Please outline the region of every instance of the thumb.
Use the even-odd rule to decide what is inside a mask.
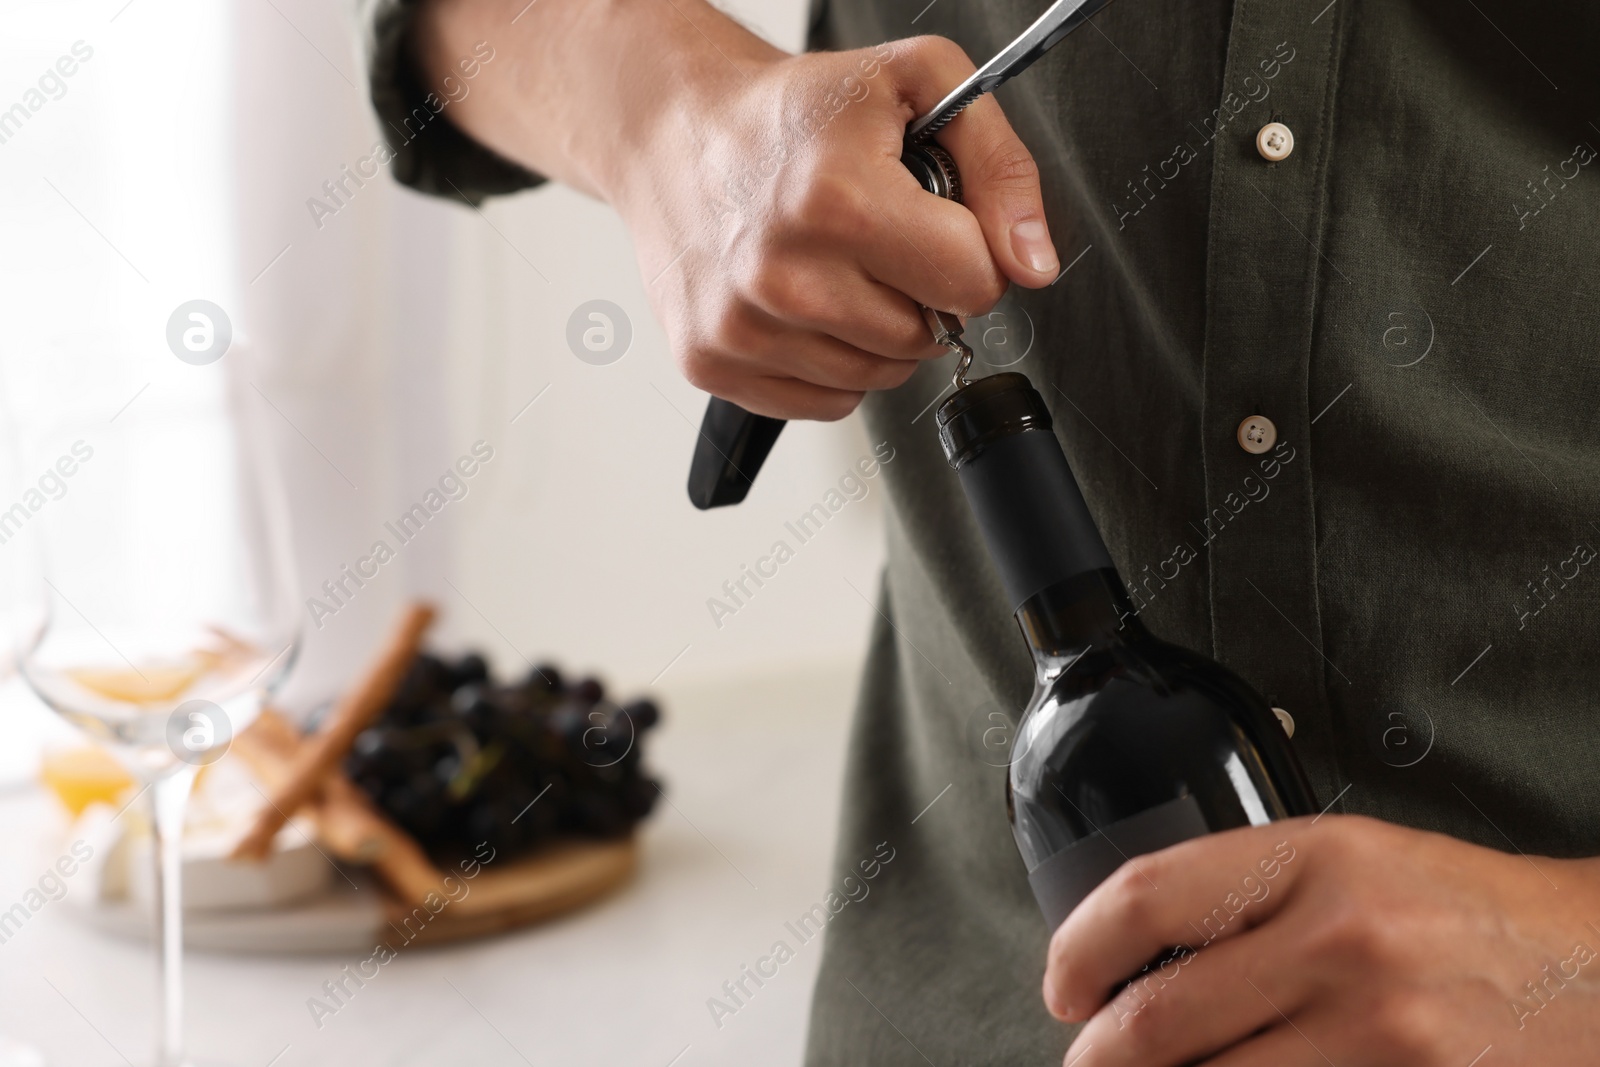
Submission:
[[[1003,114],[997,100],[987,96],[973,103],[936,136],[955,161],[961,178],[962,202],[977,217],[996,263],[1010,280],[1025,287],[1038,288],[1055,281],[1061,266],[1045,220],[1038,166]]]
[[[994,261],[1007,278],[1025,287],[1039,288],[1057,279],[1060,264],[1045,221],[1037,164],[1006,119],[997,100],[987,94],[966,108],[935,136],[954,159],[961,179],[962,202],[978,220]],[[918,37],[898,43],[893,78],[898,94],[914,116],[928,112],[976,68],[956,43],[940,37]]]

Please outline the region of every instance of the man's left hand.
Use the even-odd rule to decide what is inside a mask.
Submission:
[[[1600,861],[1527,858],[1361,817],[1329,815],[1225,832],[1132,859],[1084,900],[1056,931],[1050,943],[1043,997],[1051,1013],[1067,1022],[1087,1021],[1065,1057],[1070,1067],[1178,1067],[1192,1063],[1215,1067],[1491,1067],[1496,1063],[1591,1064],[1600,1044]],[[1166,952],[1169,959],[1118,991],[1123,981]],[[1171,948],[1195,950],[1170,958]]]

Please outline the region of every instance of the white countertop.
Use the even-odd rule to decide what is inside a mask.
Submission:
[[[456,946],[406,949],[318,1029],[305,1002],[357,956],[250,957],[189,953],[187,979],[190,1052],[196,1059],[243,1067],[334,1065],[572,1065],[669,1067],[798,1065],[821,940],[808,943],[733,1016],[716,1026],[705,1002],[782,936],[782,924],[822,898],[835,834],[846,728],[857,670],[849,665],[774,679],[659,686],[666,723],[649,741],[648,762],[671,798],[644,825],[640,875],[630,886],[586,911],[517,933]],[[154,1039],[154,960],[151,947],[110,938],[83,927],[65,900],[48,904],[0,948],[0,1032],[40,1045],[52,1067],[115,1067],[148,1062]],[[19,899],[58,851],[63,823],[58,804],[36,786],[0,796],[0,911]]]

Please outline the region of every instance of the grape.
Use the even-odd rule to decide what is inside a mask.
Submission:
[[[450,709],[481,741],[491,734],[497,712],[485,689],[477,684],[468,683],[457,689],[450,698]]]
[[[484,683],[489,679],[489,670],[485,658],[474,651],[463,656],[455,664],[453,670],[456,687],[468,684]]]
[[[658,707],[653,701],[646,699],[640,699],[623,706],[622,710],[626,713],[631,720],[634,729],[641,732],[654,726],[659,722],[660,714]]]
[[[654,808],[659,786],[642,772],[642,735],[660,722],[660,712],[653,700],[637,699],[620,707],[606,700],[602,682],[590,676],[569,684],[555,666],[541,664],[514,686],[495,684],[483,656],[470,652],[451,663],[429,654],[419,655],[409,667],[397,693],[375,724],[359,736],[345,762],[346,774],[441,864],[452,864],[485,840],[509,857],[524,854],[560,837],[610,838],[624,835]]]
[[[564,691],[562,675],[557,668],[549,664],[539,664],[532,669],[522,684],[520,688],[537,690],[548,693],[559,693]]]
[[[443,785],[449,785],[456,777],[462,768],[462,762],[458,756],[452,753],[443,757],[433,765],[433,776]]]

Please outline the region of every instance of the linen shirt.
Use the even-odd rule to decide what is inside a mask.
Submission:
[[[994,365],[1016,359],[1045,398],[1094,516],[1143,619],[1159,636],[1209,653],[1250,681],[1294,720],[1293,744],[1322,803],[1513,852],[1566,856],[1600,854],[1600,563],[1600,452],[1594,441],[1600,393],[1600,63],[1600,7],[1572,2],[1401,0],[1120,0],[997,94],[1040,166],[1048,218],[1065,270],[1049,288],[1009,293],[997,317],[969,323]],[[1072,1032],[1046,1015],[1039,994],[1047,937],[1005,819],[1003,741],[1031,689],[1032,667],[927,411],[950,381],[945,360],[863,405],[872,439],[888,441],[888,567],[852,735],[835,882],[886,842],[895,850],[866,899],[832,919],[814,999],[807,1064],[1058,1063]],[[823,0],[813,8],[811,46],[846,49],[924,33],[950,36],[981,64],[1042,12],[1044,0]],[[401,180],[445,195],[501,193],[539,180],[454,133],[401,148]],[[401,47],[409,4],[372,0],[374,102],[391,119],[417,103]],[[1269,163],[1256,138],[1270,121],[1293,134],[1291,154]],[[1239,425],[1253,415],[1271,420],[1271,451],[1246,451]]]

